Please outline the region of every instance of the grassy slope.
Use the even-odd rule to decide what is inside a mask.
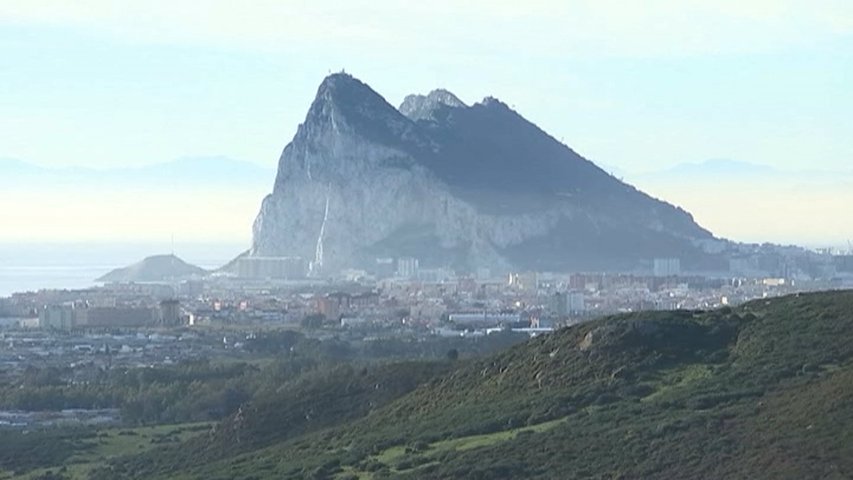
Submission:
[[[246,405],[235,415],[218,425],[201,441],[189,442],[179,448],[159,448],[114,464],[108,469],[101,470],[94,477],[108,479],[129,476],[145,478],[164,473],[166,478],[173,478],[176,466],[186,467],[189,474],[210,478],[206,472],[209,464],[233,458],[245,452],[255,452],[290,438],[297,438],[363,417],[411,391],[427,380],[446,373],[453,366],[448,362],[405,362],[356,367],[346,366],[310,373],[292,382],[287,383],[250,405]],[[220,478],[231,478],[229,473]]]
[[[193,424],[165,425],[150,427],[126,428],[108,428],[83,440],[72,441],[72,454],[61,462],[64,467],[40,468],[19,474],[9,471],[0,473],[0,480],[25,480],[37,478],[49,472],[61,474],[74,479],[86,479],[92,470],[103,467],[112,458],[132,452],[144,452],[164,444],[177,445],[210,430],[212,425],[208,423],[197,423]],[[45,444],[44,448],[51,448]]]
[[[751,303],[737,309],[712,312],[655,312],[607,318],[540,337],[495,356],[462,364],[384,407],[296,435],[276,437],[264,433],[265,442],[252,451],[234,447],[238,455],[198,464],[186,456],[161,465],[159,472],[140,470],[133,458],[117,464],[124,475],[171,478],[603,478],[851,478],[853,472],[853,291],[804,295]]]

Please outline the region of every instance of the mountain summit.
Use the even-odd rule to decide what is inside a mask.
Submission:
[[[273,192],[265,198],[254,225],[253,256],[298,256],[311,261],[315,271],[369,265],[377,257],[416,257],[426,266],[472,269],[601,270],[632,269],[653,257],[679,257],[688,268],[713,261],[699,246],[714,237],[683,210],[653,198],[616,179],[534,125],[497,99],[489,98],[469,106],[445,89],[406,97],[399,111],[363,82],[343,72],[324,79],[304,121],[282,153]]]
[[[408,95],[400,106],[399,111],[412,120],[434,119],[432,113],[444,106],[454,108],[467,107],[458,97],[448,91],[443,89],[435,89],[427,95]]]

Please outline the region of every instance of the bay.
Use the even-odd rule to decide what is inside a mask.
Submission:
[[[15,292],[34,291],[41,289],[81,289],[97,285],[96,279],[112,270],[138,262],[147,256],[174,253],[186,261],[204,268],[215,268],[223,265],[246,249],[245,245],[229,243],[186,243],[174,245],[159,243],[0,243],[0,297],[8,296]]]

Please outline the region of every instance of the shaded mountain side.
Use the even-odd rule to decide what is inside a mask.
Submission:
[[[728,268],[728,259],[721,255],[706,254],[692,257],[696,247],[691,241],[654,231],[630,231],[618,225],[600,224],[589,218],[562,219],[548,234],[531,237],[518,244],[497,250],[499,255],[513,265],[524,265],[535,271],[602,271],[625,272],[644,266],[649,267],[648,262],[638,261],[637,254],[646,260],[660,255],[661,249],[671,256],[683,258],[685,267],[697,270],[724,270]],[[425,265],[447,264],[455,266],[465,265],[471,251],[470,244],[461,244],[450,247],[442,247],[440,237],[434,225],[407,225],[390,233],[387,237],[358,253],[366,260],[380,256],[405,257],[416,257]],[[603,248],[592,252],[587,248],[591,243]]]
[[[370,264],[365,255],[392,256],[401,242],[394,237],[398,231],[427,230],[410,256],[423,258],[425,266],[450,266],[461,270],[487,266],[498,270],[534,268],[531,255],[503,253],[530,249],[524,243],[545,236],[549,251],[537,252],[549,257],[574,256],[586,259],[593,269],[609,270],[627,263],[632,268],[649,258],[673,256],[672,244],[676,242],[686,267],[713,262],[700,245],[714,236],[694,222],[689,213],[647,195],[613,177],[492,97],[469,107],[447,91],[437,90],[425,96],[408,96],[399,111],[366,84],[344,73],[326,77],[292,141],[282,151],[273,193],[264,199],[254,225],[252,255],[299,256],[313,261],[318,271]],[[608,242],[607,235],[652,239],[639,249],[628,242]],[[570,234],[584,241],[561,243],[566,222],[574,224]],[[576,262],[555,263],[554,268],[572,268]]]
[[[623,272],[642,267],[650,268],[650,260],[665,251],[670,256],[683,259],[685,269],[719,271],[728,269],[728,259],[723,255],[707,254],[695,255],[696,247],[690,240],[653,230],[636,231],[619,224],[602,224],[589,217],[561,220],[548,235],[541,235],[501,250],[501,254],[512,263],[526,265],[534,271],[604,271]],[[597,249],[590,251],[589,244],[597,245]]]
[[[128,478],[406,478],[416,479],[569,478],[849,478],[853,470],[853,324],[853,291],[788,296],[710,312],[650,312],[605,318],[542,336],[493,356],[459,363],[451,372],[416,378],[417,389],[358,418],[341,416],[314,431],[267,428],[275,418],[287,418],[310,401],[284,395],[282,403],[246,408],[219,428],[231,431],[224,441],[238,454],[215,461],[197,460],[177,447],[152,470],[145,456],[115,461],[113,472]],[[262,438],[261,448],[246,451],[240,443]],[[336,386],[360,383],[356,374]],[[208,445],[221,445],[222,438],[214,437]]]
[[[148,257],[135,264],[114,270],[97,279],[100,282],[154,282],[206,275],[208,271],[185,262],[173,254]]]
[[[212,441],[205,446],[213,448],[206,453],[212,459],[233,453],[235,439],[247,450],[280,442],[284,438],[291,438],[363,417],[396,399],[412,391],[425,381],[448,372],[452,365],[445,362],[400,362],[386,365],[368,366],[342,366],[330,372],[323,371],[301,378],[291,384],[281,386],[277,395],[270,395],[247,407],[212,432]],[[279,410],[282,404],[289,406],[286,411]]]
[[[445,114],[443,122],[437,122],[435,136],[441,137],[448,150],[431,159],[431,168],[450,185],[473,191],[479,190],[505,193],[509,199],[516,194],[531,194],[541,197],[551,197],[561,194],[566,197],[574,196],[591,204],[603,201],[610,197],[615,200],[638,199],[650,200],[628,185],[621,182],[555,139],[497,99],[488,98],[482,102],[467,108],[444,106]],[[488,210],[490,204],[477,205]],[[703,229],[694,233],[708,234]]]

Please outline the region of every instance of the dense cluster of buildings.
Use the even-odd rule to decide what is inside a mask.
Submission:
[[[241,337],[237,336],[225,337],[218,332],[192,331],[186,328],[166,331],[145,331],[141,330],[105,331],[78,329],[58,332],[51,329],[25,328],[0,328],[0,381],[7,381],[25,374],[28,368],[42,368],[57,367],[74,383],[84,383],[96,380],[104,370],[114,368],[133,368],[172,364],[184,361],[216,357],[229,357],[242,358],[244,354],[240,348]]]
[[[785,256],[745,255],[733,258],[731,268],[749,273],[741,275],[701,275],[685,273],[678,257],[652,259],[645,273],[580,273],[514,272],[498,276],[486,269],[461,274],[447,268],[423,268],[417,257],[378,258],[372,271],[349,269],[321,278],[309,278],[308,265],[296,257],[241,257],[232,273],[161,283],[115,283],[84,290],[47,290],[17,294],[0,300],[0,316],[23,318],[20,325],[55,330],[93,330],[161,329],[182,326],[250,326],[255,325],[362,331],[367,335],[394,334],[403,329],[421,335],[480,332],[498,328],[529,329],[535,333],[562,325],[574,324],[600,315],[644,310],[705,309],[737,304],[753,299],[801,291],[853,287],[853,255],[823,255],[817,263],[777,260]]]
[[[42,328],[71,330],[77,328],[133,328],[178,326],[183,324],[180,303],[177,299],[162,300],[155,306],[140,305],[136,306],[93,306],[85,302],[79,301],[45,305],[39,310],[38,326]]]

